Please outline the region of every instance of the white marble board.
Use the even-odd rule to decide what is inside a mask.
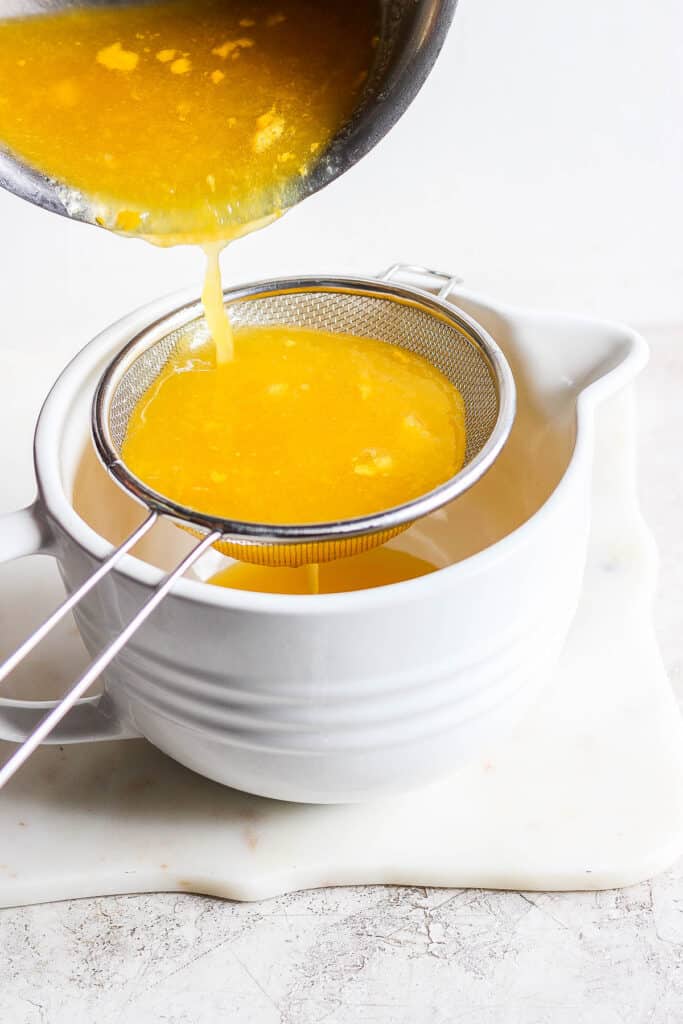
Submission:
[[[427,789],[363,806],[321,807],[277,803],[227,790],[182,768],[142,740],[42,749],[0,798],[0,905],[9,906],[94,895],[172,890],[200,892],[243,900],[260,899],[300,888],[365,883],[552,890],[597,889],[634,883],[666,869],[683,850],[683,729],[680,715],[662,666],[653,631],[651,609],[656,573],[656,551],[637,507],[632,399],[627,393],[599,411],[594,477],[592,537],[582,599],[563,658],[538,707],[512,737],[454,776]],[[37,586],[22,589],[18,582],[30,563],[18,562],[0,577],[3,605],[13,593],[34,606]],[[66,632],[49,658],[74,663],[74,638]],[[0,744],[0,755],[9,754],[9,744]]]

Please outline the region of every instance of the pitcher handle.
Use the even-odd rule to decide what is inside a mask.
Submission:
[[[45,742],[63,745],[72,743],[134,738],[139,738],[140,734],[119,719],[112,703],[106,695],[81,698]],[[29,507],[0,516],[0,563],[39,554],[55,555],[53,537],[44,508],[39,500]],[[36,728],[49,710],[56,706],[59,701],[11,699],[0,696],[0,740],[22,743]]]

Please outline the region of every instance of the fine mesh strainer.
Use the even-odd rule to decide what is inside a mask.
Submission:
[[[160,518],[168,517],[200,538],[191,552],[159,585],[131,622],[95,660],[69,692],[0,771],[0,788],[90,686],[157,606],[175,582],[212,544],[235,559],[279,566],[310,564],[355,554],[385,542],[417,520],[461,495],[494,463],[509,435],[515,411],[515,389],[511,370],[496,343],[476,322],[444,300],[456,280],[450,276],[426,272],[442,285],[437,296],[388,280],[396,270],[424,273],[421,268],[395,267],[380,279],[350,278],[299,278],[253,284],[226,292],[224,298],[234,325],[284,325],[317,328],[331,333],[370,337],[417,353],[437,367],[462,393],[466,410],[467,452],[462,470],[439,487],[405,504],[353,519],[323,523],[274,525],[217,518],[178,504],[153,490],[131,472],[120,457],[131,412],[181,343],[208,337],[199,301],[188,303],[144,329],[112,360],[97,387],[92,408],[92,434],[99,455],[115,482],[150,511],[145,521],[0,668],[0,683],[58,621],[91,590]]]
[[[467,317],[439,299],[375,280],[304,278],[253,284],[224,295],[234,326],[280,325],[309,327],[340,335],[368,336],[419,354],[439,369],[462,393],[466,410],[466,456],[462,470],[438,488],[402,505],[359,518],[306,525],[275,525],[236,521],[202,514],[201,510],[184,507],[153,490],[130,471],[120,457],[129,419],[139,399],[152,385],[178,346],[206,336],[206,326],[198,303],[189,304],[145,329],[122,350],[100,381],[93,408],[93,435],[100,458],[116,481],[152,509],[200,533],[220,532],[221,538],[215,545],[221,552],[237,559],[266,565],[287,566],[318,563],[358,553],[381,544],[429,512],[460,495],[492,464],[510,430],[514,386],[508,366],[491,337]]]

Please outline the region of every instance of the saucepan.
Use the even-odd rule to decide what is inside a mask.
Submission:
[[[433,562],[438,570],[417,579],[358,592],[312,596],[272,595],[227,590],[203,582],[215,566],[199,562],[192,578],[183,578],[107,670],[102,694],[79,701],[49,740],[60,744],[143,737],[184,765],[222,784],[269,797],[306,802],[356,801],[421,785],[449,772],[500,742],[538,699],[559,657],[578,602],[588,540],[594,414],[599,405],[631,382],[647,360],[646,342],[627,327],[578,317],[515,310],[457,287],[448,300],[490,332],[511,364],[517,384],[517,417],[508,443],[489,473],[457,500],[426,517],[391,543]],[[0,561],[44,552],[56,557],[67,592],[73,592],[141,518],[140,508],[111,482],[94,453],[90,431],[90,408],[95,387],[110,358],[143,329],[192,297],[185,293],[154,302],[108,328],[81,351],[60,376],[44,404],[35,433],[36,502],[0,519]],[[161,522],[76,609],[76,622],[86,647],[93,656],[113,640],[192,541],[172,524]],[[50,702],[0,700],[0,738],[19,742],[37,726]],[[407,283],[432,293],[443,288],[443,277],[405,272]]]
[[[406,110],[424,83],[440,51],[453,18],[457,0],[379,0],[380,18],[379,38],[374,61],[353,116],[332,141],[322,158],[302,183],[298,198],[306,198],[336,179],[379,143]],[[0,147],[0,186],[33,203],[58,214],[97,225],[97,212],[87,198],[63,183],[47,177]],[[0,5],[0,19],[52,12],[63,8],[115,6],[132,2],[128,0],[4,0]]]

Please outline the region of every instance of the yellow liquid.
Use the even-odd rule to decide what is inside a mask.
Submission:
[[[229,239],[255,223],[274,216],[297,200],[298,188],[357,105],[372,58],[377,11],[375,0],[177,0],[172,2],[111,7],[0,21],[0,140],[26,162],[86,195],[103,224],[119,231],[142,234],[160,241]]]
[[[436,567],[431,563],[404,552],[383,547],[362,554],[325,563],[317,568],[317,583],[312,583],[310,571],[313,567],[305,566],[298,568],[277,568],[240,563],[236,563],[216,574],[207,581],[211,584],[231,589],[274,594],[304,595],[313,593],[328,594],[355,591],[387,585],[419,577],[435,571]]]
[[[215,354],[217,363],[224,363],[229,361],[233,358],[234,350],[234,344],[231,324],[223,302],[222,285],[219,258],[222,247],[222,243],[208,243],[204,247],[207,262],[204,285],[202,293],[202,302],[209,331],[215,346]]]
[[[374,57],[379,5],[373,0],[172,0],[162,3],[82,10],[0,21],[0,141],[25,162],[82,194],[101,225],[165,245],[193,241],[206,249],[207,267],[203,298],[214,347],[180,354],[138,406],[129,428],[123,454],[130,467],[157,490],[193,508],[231,518],[263,522],[295,523],[351,517],[397,505],[436,486],[458,470],[465,454],[464,412],[459,394],[426,362],[375,341],[327,336],[304,331],[250,330],[233,335],[222,302],[219,254],[224,243],[273,220],[299,199],[304,182],[359,102]],[[221,577],[248,589],[259,574],[256,589],[303,587],[307,593],[380,585],[401,578],[424,571],[397,552],[377,553],[330,566],[275,571],[235,565]]]
[[[263,523],[297,524],[350,518],[387,509],[424,494],[456,473],[463,463],[465,448],[465,414],[461,395],[426,359],[374,339],[279,327],[240,327],[234,332],[235,356],[230,363],[216,364],[209,348],[184,347],[175,354],[131,415],[121,455],[134,474],[154,489],[192,509],[230,519]]]
[[[373,57],[378,8],[374,0],[350,3],[342,0],[174,0],[162,3],[82,10],[0,21],[0,141],[27,163],[82,194],[100,224],[120,232],[138,234],[164,245],[194,241],[206,246],[208,262],[202,299],[219,362],[231,359],[233,347],[230,324],[223,307],[216,239],[225,242],[272,221],[298,199],[302,183],[357,104]]]

